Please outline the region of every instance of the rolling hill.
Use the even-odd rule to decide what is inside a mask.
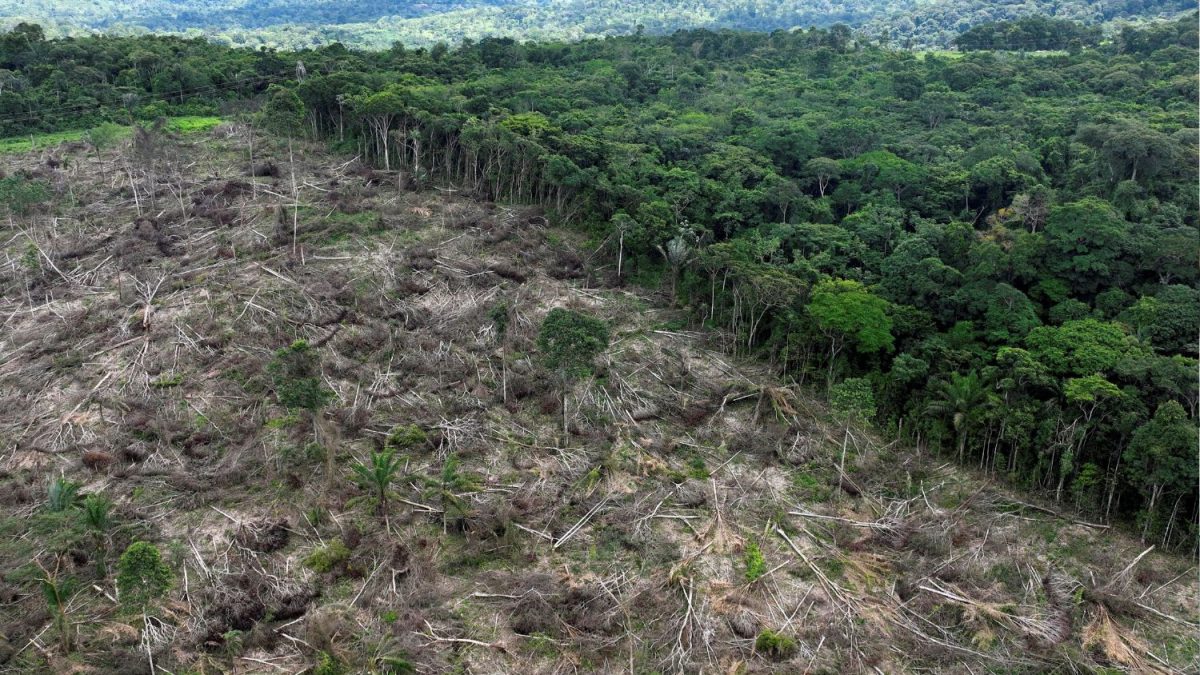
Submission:
[[[1099,24],[1117,21],[1168,18],[1196,8],[1189,0],[1036,0],[1017,2],[992,2],[977,0],[707,0],[699,3],[680,0],[640,0],[636,2],[596,2],[592,0],[466,0],[415,3],[397,0],[355,2],[280,0],[257,2],[250,0],[134,0],[130,2],[63,0],[1,0],[0,26],[28,20],[49,26],[51,35],[99,30],[123,33],[147,31],[207,35],[233,44],[301,48],[338,41],[351,46],[386,50],[396,40],[412,47],[504,36],[523,40],[576,39],[634,33],[640,26],[652,35],[693,28],[769,31],[843,24],[857,28],[870,40],[885,38],[898,46],[948,46],[956,35],[980,23],[1039,15]]]

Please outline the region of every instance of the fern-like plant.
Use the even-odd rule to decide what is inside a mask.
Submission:
[[[765,575],[767,570],[765,560],[760,548],[756,543],[751,542],[746,545],[744,554],[745,576],[747,582],[753,583]]]
[[[58,513],[64,512],[75,506],[79,500],[79,484],[60,476],[52,481],[48,487],[46,507],[48,511]]]
[[[460,463],[456,456],[452,454],[447,456],[442,468],[440,480],[434,483],[443,511],[443,530],[447,528],[450,517],[461,518],[467,514],[467,505],[462,495],[478,490],[479,486],[474,477],[460,470]]]
[[[354,481],[370,492],[376,501],[378,513],[387,523],[391,484],[395,479],[401,467],[401,462],[394,449],[388,448],[384,450],[373,452],[368,463],[359,462],[352,466],[353,476]]]

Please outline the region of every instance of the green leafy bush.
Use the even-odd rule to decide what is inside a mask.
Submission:
[[[571,310],[556,308],[550,311],[543,321],[537,340],[537,346],[541,354],[543,363],[548,369],[558,372],[567,378],[588,376],[592,371],[594,358],[607,347],[609,340],[609,329],[603,321]]]
[[[348,560],[351,552],[340,539],[333,539],[327,545],[318,548],[304,558],[303,564],[310,569],[319,573],[327,573]]]
[[[163,560],[157,547],[147,542],[139,541],[130,545],[121,556],[118,565],[117,586],[121,602],[132,608],[142,608],[164,595],[171,585],[173,576],[171,570]]]
[[[423,446],[427,443],[428,439],[426,432],[415,424],[400,425],[393,429],[389,435],[386,442],[387,447],[395,450],[401,452],[412,450]]]
[[[322,651],[318,654],[316,666],[312,670],[313,675],[342,675],[347,672],[345,668],[339,659],[326,651]]]
[[[273,381],[276,394],[280,403],[290,409],[319,410],[333,398],[333,392],[325,387],[321,378],[318,358],[306,340],[297,340],[288,347],[278,350],[267,369]]]
[[[788,658],[796,649],[796,643],[794,639],[766,628],[755,639],[755,651],[766,656],[779,659]]]

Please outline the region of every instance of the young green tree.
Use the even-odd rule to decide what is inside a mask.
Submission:
[[[70,621],[67,614],[69,601],[78,586],[75,580],[70,578],[63,578],[55,574],[51,574],[42,567],[42,575],[39,579],[42,592],[52,616],[55,629],[59,636],[60,645],[64,653],[70,653],[72,646]]]
[[[385,528],[391,528],[388,522],[389,512],[389,504],[391,496],[390,487],[397,476],[402,464],[394,449],[388,448],[372,453],[369,462],[358,462],[351,467],[354,481],[364,488],[370,491],[376,503],[377,512],[385,520]]]
[[[572,310],[557,307],[548,313],[542,323],[537,340],[537,344],[543,365],[559,377],[562,392],[563,426],[564,436],[568,431],[567,401],[569,384],[576,379],[589,376],[592,372],[595,357],[607,347],[609,342],[609,329],[603,321]]]
[[[467,503],[463,498],[464,495],[478,490],[479,486],[474,477],[460,469],[460,461],[455,455],[449,454],[443,464],[438,480],[429,482],[436,491],[442,510],[443,528],[445,532],[451,518],[460,518],[468,514]]]
[[[41,181],[29,179],[19,175],[11,175],[4,177],[0,177],[0,206],[10,215],[26,216],[37,206],[47,201],[50,197],[50,193],[45,183]]]
[[[111,514],[112,501],[100,495],[92,494],[86,497],[81,505],[83,523],[93,540],[96,558],[97,574],[102,577],[107,576],[108,539],[114,523]]]
[[[333,398],[333,392],[324,386],[320,373],[319,361],[315,352],[306,340],[295,341],[287,347],[276,351],[273,359],[267,367],[267,371],[272,378],[279,403],[290,409],[306,410],[314,413],[319,410]]]
[[[301,411],[306,415],[318,442],[322,440],[318,434],[320,426],[319,411],[334,398],[334,393],[324,385],[321,375],[318,355],[306,340],[300,339],[285,348],[277,350],[266,370],[271,378],[278,402],[289,409]],[[328,481],[333,482],[334,443],[326,438],[323,443],[326,453],[326,476]]]
[[[171,586],[173,575],[167,564],[163,561],[159,549],[149,542],[139,541],[131,544],[121,555],[118,564],[117,587],[120,601],[128,608],[143,611],[152,603],[163,596]]]
[[[122,126],[111,123],[104,123],[85,131],[84,138],[95,154],[97,160],[100,164],[102,176],[106,176],[106,165],[102,156],[103,151],[115,144],[126,129]]]
[[[304,104],[295,90],[273,83],[268,89],[266,102],[258,113],[258,126],[276,134],[290,138],[303,132],[305,116],[305,109]]]
[[[846,481],[845,462],[850,434],[850,427],[854,424],[868,425],[877,412],[874,393],[870,381],[864,378],[848,378],[829,388],[829,400],[835,416],[843,425],[844,436],[839,465],[839,480]]]

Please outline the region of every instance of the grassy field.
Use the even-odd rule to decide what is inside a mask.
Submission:
[[[86,130],[78,129],[26,136],[0,139],[0,154],[6,154],[26,152],[35,149],[44,148],[68,142],[79,141],[84,137]],[[213,116],[184,116],[169,118],[167,122],[167,129],[182,133],[191,133],[205,131],[214,127],[222,122],[221,118]],[[124,134],[129,135],[131,127],[125,127]]]

